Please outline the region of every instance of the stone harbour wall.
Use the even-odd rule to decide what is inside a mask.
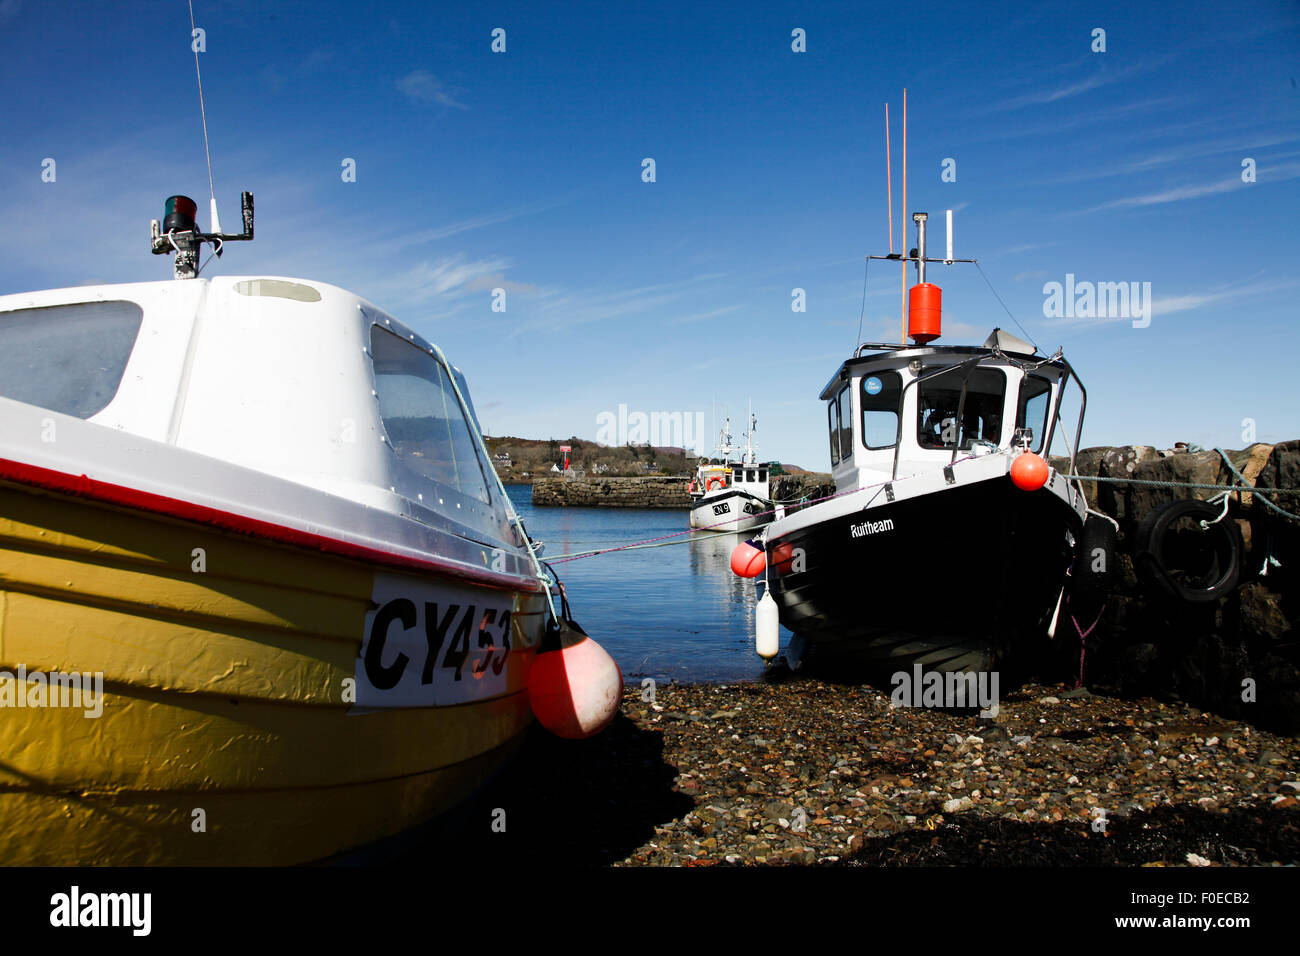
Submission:
[[[536,506],[555,506],[687,509],[691,503],[687,488],[691,479],[687,477],[587,477],[583,478],[547,477],[536,480],[532,487],[532,504]]]
[[[782,475],[772,481],[771,486],[773,500],[784,503],[797,503],[805,499],[810,501],[825,497],[834,493],[834,485],[830,474],[809,472],[797,474]]]
[[[539,506],[613,507],[689,509],[690,498],[687,490],[691,477],[543,477],[533,482],[532,505]],[[830,475],[823,473],[801,473],[776,477],[770,484],[772,494],[777,501],[798,501],[803,498],[817,498],[834,492]]]

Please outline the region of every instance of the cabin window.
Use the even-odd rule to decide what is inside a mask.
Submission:
[[[846,385],[838,394],[840,429],[840,452],[842,460],[852,458],[854,451],[852,428],[853,417],[851,408],[852,398],[852,390]]]
[[[371,348],[381,419],[394,451],[405,464],[424,477],[440,482],[466,495],[485,502],[489,500],[485,474],[480,463],[475,441],[447,372],[435,357],[379,326],[371,326]]]
[[[89,302],[0,312],[0,396],[87,420],[110,405],[117,392],[143,320],[142,308],[134,302],[116,300]]]
[[[967,372],[955,369],[920,383],[918,401],[918,444],[924,449],[969,449],[975,439],[1001,444],[1002,417],[1007,377],[997,368],[976,367]],[[962,422],[957,421],[964,379],[967,383],[965,402],[961,409]]]
[[[833,400],[828,403],[828,422],[831,462],[832,468],[840,462],[839,448],[839,405],[837,400]]]
[[[1038,452],[1042,449],[1047,433],[1047,419],[1051,395],[1051,381],[1037,376],[1026,375],[1022,380],[1018,398],[1016,427],[1030,427],[1033,432],[1032,451]]]
[[[901,375],[895,371],[884,371],[862,376],[860,394],[863,412],[863,433],[864,443],[868,449],[880,449],[893,447],[897,442],[901,388]]]

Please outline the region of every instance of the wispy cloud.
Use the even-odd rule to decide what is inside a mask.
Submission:
[[[1238,301],[1248,296],[1253,297],[1293,289],[1300,285],[1300,280],[1277,280],[1270,282],[1235,283],[1218,287],[1210,291],[1173,296],[1155,297],[1152,303],[1152,315],[1157,316],[1165,316],[1187,311],[1191,311],[1229,300]]]
[[[414,102],[420,104],[438,104],[463,110],[469,109],[466,105],[457,100],[453,94],[445,88],[440,79],[426,70],[418,69],[412,71],[399,79],[396,84],[397,89]]]
[[[506,260],[498,258],[471,260],[460,253],[417,264],[399,277],[399,284],[406,292],[408,300],[417,302],[432,299],[436,297],[462,294],[481,289],[481,285],[470,286],[473,281],[488,276],[495,276],[511,264]]]
[[[1121,198],[1082,210],[1081,214],[1085,214],[1112,209],[1130,208],[1164,204],[1229,192],[1252,184],[1244,183],[1239,174],[1222,180],[1186,185],[1151,193]],[[1285,181],[1300,177],[1300,163],[1288,163],[1277,166],[1262,166],[1257,171],[1257,184]]]
[[[1017,110],[1027,107],[1052,104],[1084,94],[1103,87],[1126,81],[1139,74],[1158,68],[1173,59],[1175,55],[1167,55],[1133,63],[1123,68],[1113,69],[1107,64],[1101,65],[1092,75],[1046,89],[1038,89],[989,106],[986,111],[994,113]]]
[[[418,245],[443,240],[462,233],[495,225],[556,208],[569,200],[563,199],[536,203],[484,214],[428,229],[412,231],[374,241],[369,248],[373,251],[388,255]]]
[[[1115,121],[1125,116],[1158,111],[1170,107],[1187,105],[1175,97],[1158,97],[1089,110],[1078,111],[1066,118],[1060,118],[1048,123],[1035,124],[1017,123],[990,123],[985,130],[968,139],[969,143],[984,143],[1015,139],[1046,139],[1059,136],[1069,131],[1087,127],[1113,125]]]
[[[673,282],[656,284],[624,290],[583,290],[568,292],[547,291],[542,293],[544,301],[539,314],[528,325],[531,330],[557,331],[579,325],[653,312],[666,306],[678,304],[683,297],[698,294],[707,283],[727,277],[725,273],[708,273]]]
[[[1259,150],[1300,141],[1300,134],[1282,135],[1241,134],[1197,143],[1187,143],[1121,163],[1082,171],[1042,181],[1046,184],[1065,184],[1118,176],[1136,175],[1175,163],[1184,164],[1190,159],[1232,153],[1245,157]],[[1293,151],[1271,157],[1270,162],[1299,155]]]
[[[1264,297],[1292,290],[1300,286],[1300,279],[1282,279],[1260,282],[1258,273],[1247,280],[1216,285],[1204,290],[1174,295],[1154,296],[1149,304],[1151,317],[1159,319],[1183,312],[1189,312],[1226,302],[1237,303],[1250,299]],[[1106,327],[1118,322],[1129,323],[1133,318],[1125,316],[1058,317],[1044,321],[1044,325],[1052,328],[1073,327],[1083,329]]]
[[[737,304],[723,307],[691,315],[684,316],[673,319],[673,324],[681,324],[702,322],[712,318],[739,310],[741,306]]]

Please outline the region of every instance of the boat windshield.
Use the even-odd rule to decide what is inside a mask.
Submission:
[[[435,357],[376,325],[371,330],[372,354],[381,418],[394,451],[404,463],[418,473],[486,503],[489,499],[485,475],[475,449],[475,443],[447,373]]]
[[[1041,452],[1048,429],[1047,417],[1049,409],[1051,394],[1051,382],[1038,376],[1026,375],[1022,380],[1018,397],[1016,426],[1032,428],[1033,438],[1031,450],[1035,452]]]
[[[1002,418],[1007,380],[1005,374],[997,368],[977,367],[970,370],[968,377],[958,368],[921,382],[919,386],[918,411],[918,444],[925,449],[970,449],[974,439],[1001,444]],[[968,383],[963,406],[962,399],[963,378]]]

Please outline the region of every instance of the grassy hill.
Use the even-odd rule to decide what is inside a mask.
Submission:
[[[504,482],[524,482],[551,474],[552,465],[563,465],[564,456],[559,446],[570,445],[570,467],[587,473],[623,477],[654,475],[683,476],[693,475],[698,458],[693,451],[676,447],[652,447],[644,445],[609,446],[577,438],[537,440],[509,436],[496,437],[484,436],[493,460],[493,465]],[[805,469],[790,465],[782,465],[786,474],[801,474]]]

